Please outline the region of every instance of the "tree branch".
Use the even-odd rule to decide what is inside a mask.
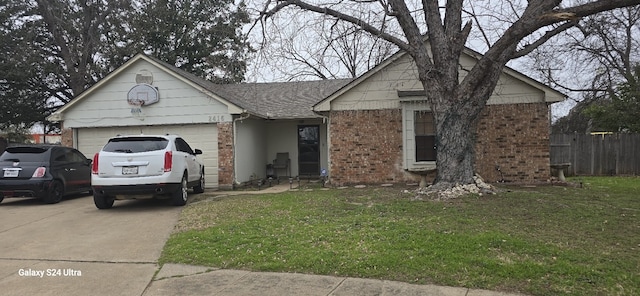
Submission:
[[[325,7],[322,7],[304,2],[299,0],[277,0],[278,4],[271,9],[267,10],[269,2],[265,8],[261,13],[261,18],[265,19],[271,17],[278,12],[289,6],[296,6],[302,9],[320,14],[327,15],[353,24],[359,27],[373,35],[377,36],[397,45],[400,49],[409,50],[409,46],[406,42],[371,25],[365,21],[355,17],[345,14],[333,9]]]
[[[548,31],[540,38],[534,42],[526,45],[522,48],[514,53],[512,57],[514,59],[527,55],[540,46],[555,36],[565,31],[570,28],[578,25],[578,20],[566,22],[557,27],[550,31]]]
[[[618,8],[628,7],[640,4],[640,0],[599,0],[597,1],[591,1],[585,4],[555,10],[545,16],[553,23],[565,20],[568,18],[580,18],[601,12],[611,10]]]
[[[470,12],[467,12],[475,21],[480,32],[484,40],[486,46],[489,47],[491,46],[491,43],[481,23],[478,18],[478,16],[473,5],[473,2],[470,2],[471,10]]]

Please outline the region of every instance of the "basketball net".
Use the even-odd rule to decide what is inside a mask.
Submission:
[[[145,101],[136,99],[137,100],[128,100],[128,102],[131,107],[130,111],[133,117],[140,118],[142,115],[142,110],[141,108],[144,104],[144,102]]]

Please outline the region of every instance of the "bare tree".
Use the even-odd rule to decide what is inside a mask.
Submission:
[[[572,99],[577,103],[566,117],[554,123],[554,131],[559,132],[588,132],[593,127],[589,118],[581,112],[591,104],[607,102],[619,92],[617,85],[626,83],[633,85],[638,85],[632,69],[640,63],[640,7],[636,6],[606,12],[586,18],[573,31],[563,33],[563,38],[550,42],[539,48],[529,57],[531,64],[530,68],[539,70],[538,76],[556,87],[572,94]],[[574,73],[568,76],[564,73]]]
[[[471,69],[466,70],[466,75],[461,80],[459,60],[473,28],[473,19],[465,20],[464,0],[423,0],[419,2],[396,0],[340,0],[326,1],[279,0],[267,2],[263,11],[263,19],[267,19],[288,7],[292,7],[349,23],[373,35],[391,42],[409,54],[415,62],[420,80],[425,90],[426,100],[430,106],[436,122],[437,172],[434,189],[443,189],[459,184],[473,184],[475,154],[474,150],[476,129],[480,115],[497,84],[500,74],[509,61],[526,55],[555,36],[579,24],[582,18],[601,12],[640,4],[640,0],[617,0],[572,1],[552,0],[522,1],[499,1],[503,15],[510,18],[502,20],[503,28],[496,27],[487,34],[487,50]],[[370,22],[371,15],[384,16],[384,21]],[[386,29],[394,27],[389,22],[396,24],[402,34]],[[496,1],[483,1],[489,9]],[[371,13],[372,9],[383,13]]]
[[[255,72],[271,76],[270,80],[297,80],[320,79],[354,78],[369,70],[398,50],[394,44],[383,39],[372,36],[360,28],[335,20],[326,22],[322,19],[311,19],[299,11],[288,10],[280,13],[278,19],[272,18],[270,23],[265,23],[262,31],[254,30],[254,43],[259,44],[259,49],[254,60]]]

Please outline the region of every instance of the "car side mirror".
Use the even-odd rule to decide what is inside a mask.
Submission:
[[[92,159],[88,159],[88,158],[84,161],[85,165],[91,165],[92,163]]]
[[[203,154],[202,150],[198,149],[195,149],[194,151],[194,155],[198,155]]]

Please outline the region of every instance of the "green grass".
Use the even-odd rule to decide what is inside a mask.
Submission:
[[[267,195],[244,195],[191,204],[185,208],[175,230],[165,247],[159,263],[175,262],[223,268],[318,274],[394,280],[420,284],[435,284],[524,293],[534,295],[640,295],[640,178],[579,178],[572,181],[584,183],[583,188],[541,186],[537,187],[501,187],[502,192],[492,196],[469,196],[446,202],[411,201],[412,194],[403,193],[401,188],[378,188],[304,191]]]

